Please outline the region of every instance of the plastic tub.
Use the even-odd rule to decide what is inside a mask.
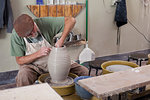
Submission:
[[[103,63],[102,64],[101,66],[102,70],[102,74],[104,74],[113,73],[113,72],[106,69],[106,67],[110,66],[111,65],[125,65],[135,68],[136,67],[140,67],[138,65],[132,62],[125,61],[117,60],[115,61],[107,61]]]
[[[92,77],[90,76],[81,76],[74,79],[75,84],[75,88],[77,95],[81,97],[81,99],[85,99],[84,100],[86,99],[90,99],[93,95],[83,88],[82,87],[78,85],[78,81],[84,79]]]

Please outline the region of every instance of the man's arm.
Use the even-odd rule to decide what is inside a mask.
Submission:
[[[19,65],[32,63],[33,61],[41,57],[46,56],[50,53],[51,49],[52,48],[42,47],[41,49],[34,53],[30,55],[18,57],[16,57],[16,61]]]
[[[71,17],[65,17],[65,23],[63,32],[61,38],[56,42],[55,46],[57,47],[61,47],[63,44],[65,39],[74,26],[76,22],[75,18]]]

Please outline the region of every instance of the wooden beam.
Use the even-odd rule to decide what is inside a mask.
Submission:
[[[49,13],[48,9],[48,5],[41,5],[40,8],[39,12],[40,12],[39,18],[40,17],[47,17],[48,15],[48,11]]]
[[[57,5],[57,17],[64,16],[65,12],[65,6],[63,5]]]
[[[27,5],[27,6],[33,14],[37,17],[47,17],[49,16],[54,17],[67,16],[67,17],[69,16],[76,17],[81,11],[85,6],[85,4],[78,4],[76,5]]]
[[[49,9],[49,15],[47,16],[53,17],[57,17],[57,6],[53,5],[49,5],[48,11]]]
[[[36,17],[40,17],[40,6],[38,5],[27,5],[27,6],[30,10]]]

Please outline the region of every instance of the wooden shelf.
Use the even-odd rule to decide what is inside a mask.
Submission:
[[[33,14],[37,17],[49,17],[47,16],[56,17],[65,16],[65,17],[69,16],[76,17],[81,11],[85,6],[85,4],[77,4],[75,5],[27,5],[27,6]]]
[[[78,46],[86,44],[86,41],[83,39],[79,40],[75,40],[70,42],[66,42],[64,45],[68,47],[71,46]]]

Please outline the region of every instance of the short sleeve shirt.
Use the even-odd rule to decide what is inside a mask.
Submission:
[[[41,33],[47,41],[51,44],[52,44],[52,40],[54,36],[58,33],[62,32],[64,29],[64,17],[41,17],[43,18],[34,19],[34,21],[37,25],[39,28]],[[26,46],[26,45],[23,38],[18,36],[18,35],[15,30],[16,29],[13,29],[11,37],[11,55],[14,56],[25,56]]]

